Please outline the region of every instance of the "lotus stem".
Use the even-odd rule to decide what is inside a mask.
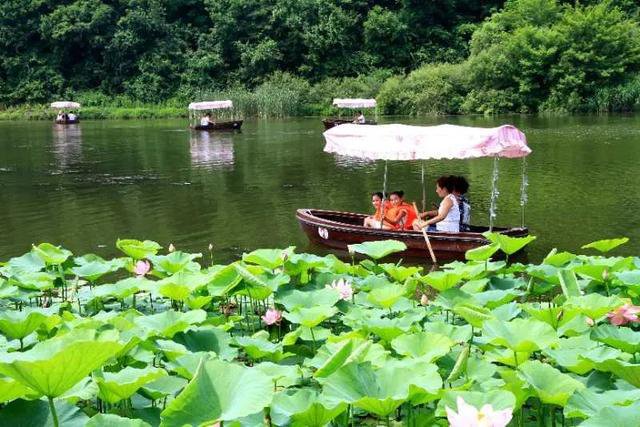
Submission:
[[[315,353],[317,348],[316,343],[315,334],[314,336],[313,328],[310,327],[311,337],[312,335],[313,345],[314,353]]]
[[[552,405],[551,408],[551,413],[552,427],[556,427],[556,407]]]
[[[54,403],[53,398],[48,396],[48,401],[53,421],[53,423],[54,427],[59,427],[59,423],[57,414]]]

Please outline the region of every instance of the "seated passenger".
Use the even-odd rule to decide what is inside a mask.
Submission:
[[[358,124],[365,124],[366,122],[366,120],[362,112],[363,111],[358,111],[358,116],[354,119],[353,123]]]
[[[470,220],[471,206],[466,194],[469,188],[469,182],[462,176],[452,176],[454,184],[453,187],[453,193],[456,197],[458,199],[460,211],[460,231],[470,231]]]
[[[372,200],[372,204],[375,210],[374,215],[365,217],[363,225],[366,227],[371,228],[379,228],[390,229],[391,227],[387,224],[382,225],[381,220],[382,220],[383,194],[382,192],[375,192],[371,194]],[[389,207],[388,201],[384,201],[385,211],[385,215]]]
[[[385,223],[390,225],[391,229],[396,230],[403,230],[409,216],[408,211],[404,204],[403,197],[403,191],[395,191],[390,194],[390,206],[385,216]]]
[[[72,122],[76,120],[77,118],[76,114],[75,114],[72,112],[71,111],[68,115],[68,120]]]
[[[436,215],[428,220],[428,211],[418,214],[419,219],[415,220],[413,226],[414,230],[420,230],[428,226],[427,231],[460,232],[460,212],[458,200],[453,193],[453,181],[448,177],[443,176],[438,179],[436,183],[436,192],[442,199]]]
[[[63,111],[59,110],[56,117],[56,121],[64,121],[64,115]]]
[[[417,213],[412,204],[410,204],[403,199],[404,191],[399,191],[401,199],[400,208],[406,211],[406,216],[403,229],[406,230],[413,230],[413,224],[417,217]]]
[[[214,123],[211,119],[211,115],[208,113],[201,119],[200,124],[202,126],[208,126],[214,124]]]

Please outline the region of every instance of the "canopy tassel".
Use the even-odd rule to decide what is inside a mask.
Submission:
[[[499,175],[498,164],[498,157],[494,156],[493,172],[492,179],[492,184],[491,197],[489,217],[490,222],[489,231],[492,231],[495,219],[497,215],[497,200],[499,193],[497,186],[498,179]]]
[[[521,227],[524,228],[525,226],[525,213],[526,207],[528,200],[528,179],[526,165],[526,157],[522,157],[522,170],[521,193],[520,203],[521,209]]]

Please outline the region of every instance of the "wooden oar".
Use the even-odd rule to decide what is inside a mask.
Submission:
[[[429,253],[431,257],[433,264],[437,264],[437,261],[434,253],[429,239],[426,231],[426,227],[422,228],[421,228],[423,236],[427,245]],[[416,213],[417,215],[419,212],[415,202],[413,202],[413,206]]]

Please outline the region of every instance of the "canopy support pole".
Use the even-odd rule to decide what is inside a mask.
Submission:
[[[528,189],[528,179],[526,165],[526,157],[522,157],[522,170],[521,193],[520,203],[521,209],[521,227],[524,228],[525,226],[525,211],[528,200],[527,187]]]
[[[380,229],[382,229],[384,224],[385,212],[385,203],[387,195],[387,176],[388,168],[387,170],[388,163],[385,159],[385,167],[384,172],[383,187],[382,208],[381,212]]]
[[[489,231],[491,232],[493,229],[494,221],[496,217],[496,212],[497,200],[499,193],[497,186],[498,176],[499,176],[498,169],[498,156],[494,156],[493,168],[491,197],[489,217],[490,222]]]
[[[422,212],[426,212],[426,195],[425,174],[425,168],[424,161],[422,161],[421,174],[422,195]]]

